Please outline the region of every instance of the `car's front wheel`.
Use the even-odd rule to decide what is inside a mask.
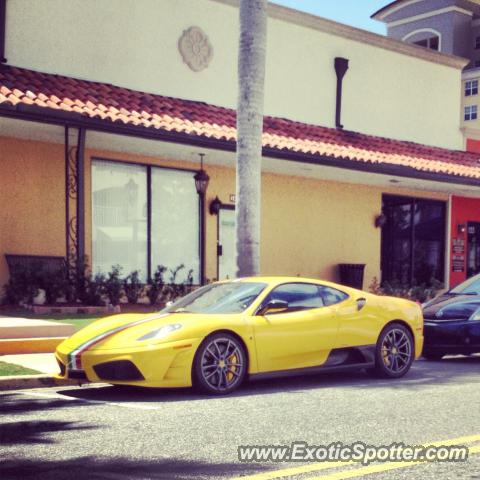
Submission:
[[[239,387],[245,378],[247,370],[247,358],[244,346],[236,337],[228,333],[217,333],[206,338],[202,343],[196,353],[193,366],[193,382],[195,386],[205,393],[221,395],[230,393]]]
[[[400,378],[409,371],[414,359],[414,344],[412,335],[408,329],[403,325],[399,323],[393,323],[386,326],[380,335],[376,345],[375,366],[375,371],[378,376],[389,378]]]

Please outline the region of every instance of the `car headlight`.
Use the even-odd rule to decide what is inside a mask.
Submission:
[[[137,339],[137,341],[154,340],[160,339],[164,338],[173,332],[179,330],[183,326],[180,324],[169,324],[156,329],[144,335]]]

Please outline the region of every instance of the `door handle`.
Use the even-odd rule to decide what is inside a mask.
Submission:
[[[217,256],[222,256],[223,254],[223,246],[221,244],[217,244]]]

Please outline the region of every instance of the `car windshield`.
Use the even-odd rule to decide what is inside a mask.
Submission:
[[[268,285],[264,283],[248,282],[228,282],[212,284],[201,288],[189,294],[163,310],[166,313],[180,313],[184,312],[195,313],[230,314],[234,314],[241,313],[252,304],[252,303],[265,288]]]
[[[462,295],[469,295],[480,294],[480,275],[476,275],[468,279],[454,288],[447,292],[451,294]]]

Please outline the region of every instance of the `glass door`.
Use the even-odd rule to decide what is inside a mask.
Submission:
[[[235,228],[235,210],[230,208],[221,207],[218,214],[218,239],[217,250],[218,272],[218,278],[219,280],[236,278],[237,269],[236,264]]]
[[[389,195],[383,195],[383,213],[387,219],[382,231],[382,251],[381,258],[382,282],[387,282],[394,285],[408,286],[417,285],[430,285],[434,279],[442,282],[444,278],[444,261],[446,218],[446,207],[444,202],[435,200]]]
[[[468,239],[467,250],[467,279],[480,272],[480,223],[474,222],[469,222],[467,226]]]

